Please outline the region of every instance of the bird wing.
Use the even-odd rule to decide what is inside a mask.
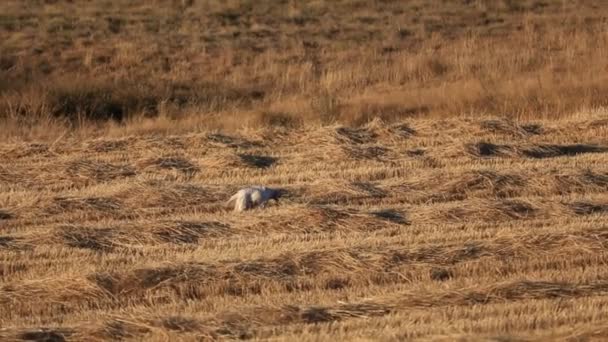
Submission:
[[[263,192],[259,190],[258,190],[251,192],[251,202],[252,200],[253,204],[258,205],[264,202],[265,200]]]

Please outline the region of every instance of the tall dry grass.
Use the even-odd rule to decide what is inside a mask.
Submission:
[[[607,65],[605,7],[599,2],[479,1],[460,3],[413,1],[406,3],[387,1],[366,3],[358,1],[318,2],[253,2],[243,0],[184,2],[166,1],[121,3],[112,8],[59,1],[42,4],[8,1],[3,3],[0,115],[6,137],[44,133],[37,127],[55,127],[55,133],[78,127],[107,131],[99,122],[114,119],[133,126],[165,131],[179,126],[230,129],[268,125],[297,126],[306,123],[345,123],[358,126],[377,116],[387,121],[417,116],[438,117],[486,114],[514,118],[559,117],[606,105],[605,72]]]

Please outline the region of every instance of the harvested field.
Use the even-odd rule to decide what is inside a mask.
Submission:
[[[588,153],[558,153],[542,159],[524,153],[531,146],[601,146],[607,139],[605,128],[587,125],[593,120],[582,115],[575,121],[535,120],[548,133],[525,135],[488,131],[484,119],[409,120],[397,124],[375,121],[355,129],[339,125],[281,130],[281,141],[261,138],[277,128],[220,136],[202,132],[171,136],[133,135],[115,142],[69,138],[54,143],[54,154],[27,153],[32,145],[5,143],[1,146],[2,172],[22,178],[0,177],[0,292],[2,339],[41,340],[121,339],[136,340],[249,338],[291,340],[374,338],[390,339],[563,338],[606,337],[608,274],[604,264],[608,261],[608,153],[596,147]],[[224,203],[238,187],[257,183],[284,187],[289,194],[277,205],[236,215]],[[470,150],[481,143],[509,147],[513,153],[475,154]],[[381,159],[344,152],[373,146],[387,151]],[[244,156],[272,156],[273,163],[259,167],[259,159]],[[234,164],[208,163],[233,157]],[[404,135],[397,127],[416,133]],[[424,154],[408,153],[423,148]]]
[[[402,340],[489,341],[608,341],[608,39],[607,30],[608,7],[603,0],[544,1],[540,0],[131,0],[127,1],[0,0],[0,341],[198,341],[236,339],[285,341]],[[236,214],[225,203],[237,190],[254,184],[286,189],[286,196],[266,207]]]

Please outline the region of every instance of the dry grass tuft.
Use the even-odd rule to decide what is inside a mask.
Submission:
[[[98,336],[103,339],[116,340],[122,340],[132,338],[140,338],[145,334],[150,332],[150,328],[142,324],[137,324],[124,319],[118,319],[120,318],[107,321],[101,328],[94,332],[93,336]]]
[[[0,220],[8,220],[14,218],[14,215],[11,213],[5,210],[1,210],[0,208]]]
[[[112,250],[114,246],[112,239],[115,231],[109,228],[101,229],[96,229],[67,226],[68,227],[63,227],[59,233],[66,245],[71,247],[91,250],[101,252],[108,252]]]
[[[466,150],[471,154],[478,157],[485,157],[506,156],[513,155],[515,152],[512,146],[507,145],[503,145],[495,144],[487,142],[478,142],[480,143],[470,144],[466,145]]]
[[[16,238],[9,236],[0,236],[0,247],[4,248],[8,248],[6,249],[13,247],[18,244],[18,240]]]
[[[239,154],[238,156],[245,165],[256,168],[267,168],[273,166],[277,162],[277,158],[266,156],[250,154]]]
[[[570,204],[570,207],[576,215],[586,215],[595,214],[608,213],[608,204],[599,203],[583,202],[575,202]]]
[[[229,226],[225,224],[217,222],[203,222],[179,221],[177,222],[169,222],[153,229],[153,233],[157,236],[160,241],[181,244],[197,244],[201,238],[226,236],[230,234]]]
[[[137,208],[145,212],[151,210],[160,210],[166,213],[182,210],[187,207],[194,207],[202,209],[210,209],[217,206],[220,199],[227,195],[227,192],[219,192],[210,187],[203,187],[198,185],[185,182],[181,182],[154,180],[135,182],[122,190],[115,197],[120,200],[129,208]]]
[[[85,160],[79,160],[69,163],[66,168],[66,172],[69,176],[77,178],[88,179],[100,182],[105,182],[119,178],[135,176],[136,172],[134,168],[128,165],[113,165],[113,164],[89,160],[83,159]]]
[[[438,216],[438,220],[460,221],[462,222],[473,219],[480,219],[492,222],[520,219],[526,219],[533,218],[540,214],[541,209],[530,202],[517,199],[504,199],[495,201],[477,201],[466,206],[453,206],[439,211]]]
[[[486,120],[480,122],[480,126],[483,130],[487,130],[494,133],[499,133],[506,134],[519,137],[526,137],[532,135],[539,135],[543,133],[543,129],[542,125],[533,123],[520,125],[514,122],[507,120],[502,120]]]
[[[608,173],[594,171],[590,169],[586,169],[575,175],[556,175],[556,187],[560,193],[567,193],[585,191],[591,188],[592,189],[603,190],[608,188]]]
[[[122,207],[122,203],[116,199],[104,197],[55,197],[51,205],[47,209],[48,213],[57,214],[67,211],[88,211],[90,210],[99,213],[108,213],[108,214],[119,211]]]
[[[356,159],[383,160],[386,155],[391,151],[385,147],[379,146],[372,146],[364,147],[352,146],[354,147],[348,146],[344,147],[345,154],[351,158]]]
[[[442,196],[449,200],[461,200],[466,198],[472,194],[479,196],[486,194],[497,197],[510,197],[517,196],[523,189],[526,185],[526,180],[522,176],[515,174],[502,174],[488,170],[481,170],[464,174],[461,178],[444,185],[440,192],[440,196]]]
[[[395,133],[397,135],[404,138],[410,138],[416,135],[416,130],[405,123],[401,124],[397,124],[391,127],[390,130],[391,131]]]
[[[204,281],[213,275],[213,270],[201,265],[191,264],[185,264],[181,265],[143,268],[135,269],[127,273],[95,273],[88,276],[89,280],[98,287],[106,292],[115,296],[129,294],[133,296],[140,295],[146,291],[151,290],[170,287],[188,281]]]
[[[219,147],[244,148],[256,147],[260,146],[260,143],[247,140],[242,138],[229,136],[223,134],[215,133],[213,134],[208,134],[207,139],[210,143]]]
[[[162,157],[158,158],[152,158],[143,160],[138,163],[138,167],[143,168],[156,168],[166,170],[176,170],[185,174],[191,175],[200,171],[200,168],[196,164],[185,158],[181,157]]]
[[[452,278],[453,276],[452,272],[448,269],[442,268],[432,268],[430,273],[430,277],[432,280],[439,281],[445,281]]]
[[[564,156],[570,156],[588,153],[604,153],[608,152],[608,147],[595,145],[583,144],[574,144],[572,145],[538,145],[523,150],[522,152],[525,156],[535,158],[548,158]]]
[[[576,144],[566,145],[548,144],[516,146],[495,144],[486,142],[480,142],[473,144],[467,144],[465,147],[466,151],[476,157],[511,157],[520,154],[526,157],[539,159],[546,158],[551,158],[567,156],[572,156],[591,153],[604,153],[608,152],[608,147],[598,145],[586,144]]]
[[[49,342],[63,342],[72,335],[72,331],[65,329],[60,329],[56,330],[52,329],[39,329],[35,330],[31,330],[22,332],[16,337],[24,341]]]
[[[505,200],[497,203],[495,207],[500,213],[511,218],[516,219],[520,219],[532,217],[537,213],[539,209],[529,202],[517,200]]]
[[[411,224],[411,222],[407,220],[406,216],[402,213],[396,210],[392,209],[384,209],[382,210],[372,211],[371,214],[372,215],[398,224],[407,225]]]
[[[41,143],[29,143],[25,144],[20,144],[7,151],[3,152],[3,157],[10,158],[20,159],[21,158],[46,157],[52,156],[48,145]]]
[[[278,127],[292,129],[301,127],[303,124],[302,119],[296,116],[287,114],[287,113],[269,111],[265,111],[259,113],[257,118],[253,119],[257,122],[263,127]]]
[[[119,140],[113,139],[110,140],[106,139],[99,139],[89,142],[87,145],[88,148],[96,152],[104,152],[123,151],[127,149],[129,145],[129,140],[125,139],[117,139]]]
[[[362,128],[358,129],[354,129],[345,127],[338,127],[335,132],[337,140],[341,142],[355,144],[361,144],[370,143],[374,142],[377,136],[374,133],[367,129]]]
[[[201,322],[194,319],[177,316],[166,317],[166,318],[162,319],[160,324],[165,328],[169,330],[173,330],[181,332],[189,332],[201,330],[203,326]]]

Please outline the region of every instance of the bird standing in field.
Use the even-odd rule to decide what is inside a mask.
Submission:
[[[282,196],[284,191],[280,189],[273,189],[262,186],[254,186],[246,188],[240,190],[227,201],[227,204],[234,202],[234,211],[240,212],[258,207],[264,208],[267,202],[272,199],[278,202],[279,198]]]

